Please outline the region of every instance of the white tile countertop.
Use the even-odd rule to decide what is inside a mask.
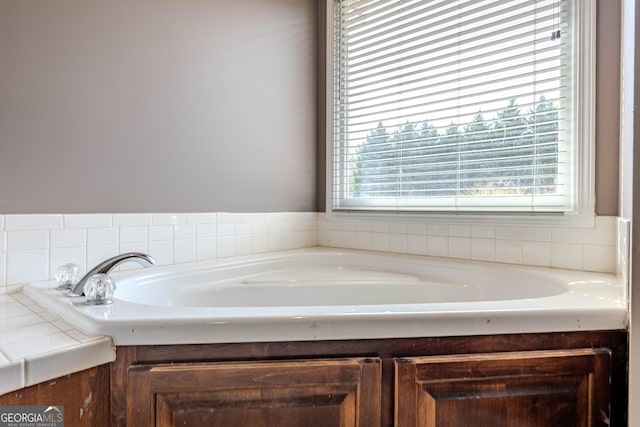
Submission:
[[[84,334],[63,321],[57,316],[48,312],[21,293],[0,295],[0,394],[6,393],[116,360],[115,351],[110,337]]]

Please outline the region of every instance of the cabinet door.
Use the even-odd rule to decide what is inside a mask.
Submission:
[[[463,426],[484,427],[515,426],[519,427],[542,426],[608,426],[610,353],[607,349],[579,349],[574,350],[540,351],[408,358],[395,360],[395,422],[398,427],[421,426],[436,426],[459,427]]]
[[[329,360],[165,364],[133,366],[129,369],[127,389],[127,426],[157,426],[250,426],[254,427],[289,426],[301,427],[358,426],[380,426],[381,386],[381,364],[379,359],[339,359]]]

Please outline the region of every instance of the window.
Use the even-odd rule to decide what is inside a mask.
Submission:
[[[594,1],[588,0],[334,0],[333,5],[332,101],[329,198],[332,211],[357,211],[543,214],[574,215],[593,213],[591,152],[593,145],[591,128],[593,109],[591,85],[593,70]]]

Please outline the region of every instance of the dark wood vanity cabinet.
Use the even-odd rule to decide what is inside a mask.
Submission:
[[[498,427],[505,426],[609,426],[611,353],[606,349],[577,349],[470,355],[438,356],[396,359],[394,363],[395,373],[395,421],[398,426]]]
[[[64,425],[75,427],[107,427],[113,424],[109,413],[110,393],[110,368],[108,364],[104,364],[14,391],[0,395],[0,406],[64,406]],[[12,423],[16,425],[32,425],[35,423]]]
[[[330,360],[199,363],[144,365],[134,366],[129,370],[127,389],[128,399],[126,412],[127,426],[155,426],[264,427],[326,427],[330,426],[351,427],[380,426],[381,363],[379,359]]]
[[[111,374],[111,408],[113,425],[282,426],[397,426],[402,427],[425,426],[521,427],[550,426],[626,426],[627,384],[627,334],[623,331],[461,337],[305,342],[254,343],[120,347]]]

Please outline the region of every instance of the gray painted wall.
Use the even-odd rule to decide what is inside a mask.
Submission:
[[[63,212],[262,211],[324,211],[325,182],[324,135],[324,0],[58,0],[54,2],[31,0],[0,0],[0,213]],[[619,63],[620,0],[598,0],[596,210],[599,215],[617,215],[618,209]]]
[[[619,201],[618,183],[619,173],[620,103],[620,57],[621,0],[598,0],[597,26],[596,100],[596,211],[599,215],[618,215]]]
[[[2,0],[0,4],[0,213],[73,212],[315,211],[316,205],[316,48],[317,4],[312,0],[55,0]]]

